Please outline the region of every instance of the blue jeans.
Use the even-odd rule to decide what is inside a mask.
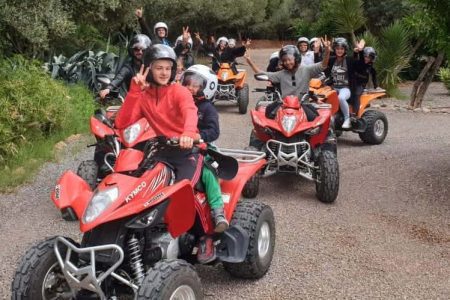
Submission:
[[[349,100],[351,96],[351,93],[349,88],[348,87],[345,87],[341,88],[333,88],[337,91],[338,95],[339,103],[341,111],[344,117],[344,119],[348,119],[350,117],[349,110],[349,106],[347,100]]]

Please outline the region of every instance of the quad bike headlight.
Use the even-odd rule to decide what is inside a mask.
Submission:
[[[225,72],[221,74],[221,77],[222,81],[226,81],[226,80],[228,77],[228,73]]]
[[[141,130],[141,126],[138,124],[133,124],[125,129],[124,132],[124,136],[125,142],[130,143],[134,142],[138,137]]]
[[[88,223],[92,222],[103,212],[112,204],[116,201],[119,195],[119,191],[117,187],[113,188],[96,192],[92,198],[84,214],[83,219],[83,223]]]
[[[282,126],[285,131],[289,133],[290,132],[294,129],[297,122],[297,118],[294,116],[284,116],[282,120]]]

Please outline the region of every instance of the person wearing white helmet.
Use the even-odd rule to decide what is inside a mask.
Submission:
[[[229,48],[235,48],[236,46],[236,40],[232,38],[231,37],[228,41],[228,44]]]
[[[314,52],[309,50],[309,44],[310,42],[308,38],[304,37],[300,37],[297,41],[297,47],[299,50],[302,58],[301,59],[301,65],[304,66],[311,65],[315,63],[315,61]]]
[[[193,44],[193,40],[189,31],[189,27],[187,26],[188,27],[183,27],[183,31],[182,35],[178,36],[175,43],[174,49],[177,56],[181,61],[183,70],[187,68],[188,68],[194,64],[194,57],[192,53]]]
[[[150,29],[147,25],[143,16],[143,8],[139,8],[135,10],[135,14],[138,19],[138,21],[140,25],[142,33],[147,35],[149,36],[153,33],[154,36],[153,40],[153,44],[162,44],[170,46],[172,46],[172,45],[168,39],[168,33],[169,33],[167,24],[163,22],[158,22],[154,25],[153,30],[153,32]]]
[[[185,71],[182,77],[181,82],[183,86],[187,87],[192,94],[198,110],[198,127],[200,138],[208,143],[212,143],[218,138],[220,133],[218,113],[210,100],[214,97],[217,89],[218,81],[216,74],[209,68],[203,65],[193,65]],[[201,178],[204,185],[207,198],[215,224],[215,232],[222,232],[227,229],[229,225],[224,213],[224,206],[221,194],[220,186],[216,177],[212,170],[210,165],[206,165],[203,169]],[[208,155],[204,160],[208,164]]]
[[[236,67],[234,63],[237,57],[242,57],[245,53],[247,48],[251,43],[250,39],[246,40],[241,47],[229,48],[229,39],[224,36],[222,36],[215,41],[214,37],[212,37],[211,42],[213,44],[206,45],[202,45],[205,51],[213,54],[212,67],[213,71],[216,72],[220,69],[220,63],[230,63],[233,71],[236,75],[238,73]]]

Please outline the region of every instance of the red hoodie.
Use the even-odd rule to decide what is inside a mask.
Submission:
[[[194,138],[198,132],[197,125],[198,122],[197,109],[192,96],[187,88],[178,84],[173,84],[166,86],[151,86],[144,91],[132,80],[131,86],[124,103],[121,108],[115,120],[115,126],[120,129],[125,128],[134,123],[141,118],[145,117],[157,135],[162,135],[170,138],[174,137],[187,136]]]

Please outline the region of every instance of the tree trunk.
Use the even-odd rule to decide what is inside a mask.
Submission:
[[[419,76],[419,77],[414,85],[413,91],[411,97],[411,105],[413,108],[417,108],[421,107],[424,96],[426,92],[434,77],[442,63],[444,58],[444,52],[440,52],[435,59],[433,57],[431,64],[428,62],[424,69]]]
[[[414,84],[411,94],[410,107],[415,108],[416,99],[418,90],[422,83],[425,76],[428,72],[433,64],[435,60],[435,58],[430,56],[427,60],[427,63],[422,70],[419,75]]]

